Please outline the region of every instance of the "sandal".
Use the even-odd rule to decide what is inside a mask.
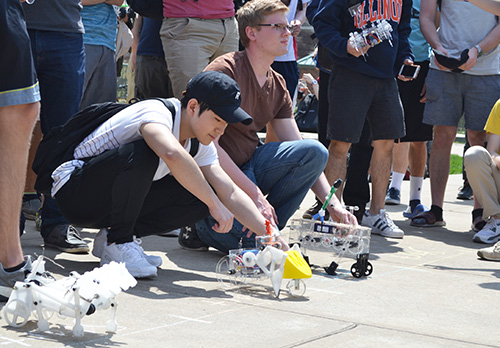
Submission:
[[[420,214],[426,211],[430,211],[428,210],[430,209],[422,204],[418,204],[412,212],[411,210],[411,206],[408,206],[406,210],[403,212],[403,216],[411,219]]]
[[[425,211],[419,214],[412,218],[410,225],[418,227],[426,227],[445,226],[446,222],[443,220],[437,221],[436,218],[433,213],[429,210],[430,211]]]

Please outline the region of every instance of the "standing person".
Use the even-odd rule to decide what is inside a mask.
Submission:
[[[421,0],[420,26],[422,33],[433,49],[429,72],[426,81],[426,103],[423,122],[434,126],[434,136],[429,165],[431,186],[432,205],[430,211],[419,214],[412,219],[411,225],[421,227],[444,226],[443,208],[445,191],[448,178],[451,148],[457,132],[458,123],[463,114],[470,146],[484,146],[486,134],[483,129],[490,111],[500,95],[500,69],[499,65],[500,51],[498,46],[500,42],[500,28],[497,17],[469,3],[450,0],[442,0],[440,7],[440,23],[438,32],[435,21],[439,5],[433,0]],[[482,220],[483,211],[476,199],[472,216],[474,227],[484,224]]]
[[[84,30],[80,14],[82,7],[80,0],[66,0],[64,1],[36,1],[30,5],[24,3],[23,8],[25,12],[28,31],[30,38],[35,67],[38,76],[42,101],[40,115],[42,134],[46,134],[53,128],[63,124],[78,111],[83,91],[85,64],[85,54],[82,35]],[[81,238],[77,229],[68,223],[61,214],[56,202],[50,197],[45,197],[42,212],[41,234],[43,238],[45,246],[72,253],[85,253],[89,251],[88,245]]]
[[[274,70],[282,75],[285,79],[290,96],[293,101],[298,84],[300,75],[297,63],[295,37],[299,35],[302,25],[306,19],[306,11],[309,0],[290,0],[288,6],[289,10],[287,14],[287,19],[290,25],[293,27],[291,35],[289,38],[287,53],[276,58],[271,66]]]
[[[392,179],[384,203],[396,205],[400,203],[401,186],[409,163],[410,167],[410,198],[408,207],[403,214],[406,218],[411,218],[428,209],[421,204],[421,195],[427,160],[427,147],[426,142],[432,140],[432,126],[422,123],[425,103],[425,81],[429,68],[429,62],[431,50],[420,29],[419,21],[420,11],[420,0],[413,0],[411,16],[411,26],[412,30],[409,39],[410,44],[416,60],[415,65],[421,66],[417,78],[408,82],[398,81],[399,92],[403,107],[405,117],[406,135],[398,141],[394,148]]]
[[[117,90],[116,67],[115,57],[117,33],[117,16],[114,6],[121,6],[124,0],[82,0],[83,7],[81,14],[85,32],[83,39],[85,50],[85,75],[82,99],[80,105],[80,110],[92,104],[106,102],[114,102],[117,98]]]
[[[413,57],[408,40],[410,29],[411,1],[394,2],[378,1],[362,1],[354,11],[349,11],[348,0],[321,2],[313,22],[316,35],[323,46],[329,50],[333,65],[329,88],[330,106],[327,135],[330,140],[328,162],[325,172],[330,183],[339,178],[345,178],[347,155],[351,144],[359,142],[366,119],[370,125],[373,150],[371,163],[372,197],[370,210],[366,211],[362,219],[363,224],[372,228],[372,232],[388,237],[402,238],[404,233],[390,218],[384,209],[385,194],[389,179],[394,139],[403,137],[405,133],[402,108],[399,96],[395,77],[401,66],[413,64]],[[392,30],[392,44],[386,39],[373,47],[367,46],[357,49],[349,39],[349,34],[373,24],[378,20],[386,20]]]
[[[132,47],[131,61],[135,72],[135,96],[139,99],[145,99],[155,97],[169,98],[173,96],[173,92],[159,32],[162,25],[162,20],[138,16],[134,24],[133,32],[134,36]]]
[[[133,276],[138,278],[156,276],[157,267],[161,265],[161,258],[145,254],[134,238],[159,233],[190,224],[210,214],[216,218],[210,227],[215,233],[223,235],[230,230],[234,215],[259,235],[266,234],[266,222],[247,195],[236,186],[220,167],[213,140],[224,131],[228,124],[239,123],[248,124],[252,122],[251,117],[240,108],[241,94],[236,82],[222,73],[209,71],[198,74],[189,82],[183,99],[145,100],[126,107],[101,124],[75,148],[72,160],[63,163],[53,171],[52,193],[69,221],[101,229],[100,237],[95,240],[93,254],[101,258],[101,265],[112,261],[123,262]],[[74,200],[75,195],[82,199]]]
[[[16,281],[23,281],[26,273],[31,270],[30,256],[24,257],[20,244],[19,223],[21,206],[31,134],[39,111],[39,102],[40,98],[39,87],[35,70],[22,7],[18,0],[8,0],[0,2],[0,41],[3,48],[0,58],[0,213],[1,217],[0,226],[0,302],[6,302]]]
[[[292,103],[283,77],[274,71],[271,66],[276,57],[286,52],[291,29],[286,18],[287,7],[280,0],[252,0],[239,9],[237,16],[241,41],[245,47],[244,51],[230,53],[218,58],[208,66],[206,70],[221,71],[235,79],[241,87],[242,108],[254,118],[252,125],[230,124],[225,133],[215,141],[222,168],[241,189],[248,194],[261,213],[280,229],[284,228],[288,220],[296,210],[311,187],[314,193],[324,201],[330,189],[322,172],[327,160],[327,150],[315,140],[302,140],[296,123],[293,118]],[[229,234],[219,234],[212,231],[213,217],[197,222],[196,229],[184,230],[179,237],[179,243],[186,248],[190,248],[192,240],[196,238],[196,231],[204,243],[225,252],[239,247],[255,247],[255,235],[246,232],[244,221],[236,220]],[[356,224],[355,217],[344,209],[334,196],[328,209],[331,217],[336,221]],[[278,141],[259,146],[259,138],[257,133],[265,126],[273,131]]]
[[[166,60],[172,84],[173,91],[175,98],[181,98],[181,94],[190,79],[205,68],[212,60],[221,55],[238,49],[238,37],[233,0],[202,1],[192,0],[163,0],[163,22],[160,33]]]

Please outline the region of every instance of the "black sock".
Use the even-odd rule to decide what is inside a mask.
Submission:
[[[421,203],[421,200],[417,199],[413,199],[415,200],[410,200],[409,204],[412,212],[413,212],[417,205]]]
[[[472,212],[472,221],[474,222],[477,217],[481,217],[482,219],[483,213],[483,208],[477,208],[479,209],[474,209]]]
[[[24,260],[22,263],[14,267],[8,268],[3,269],[7,272],[11,273],[21,269],[22,268],[26,265],[26,263]]]
[[[431,205],[431,207],[430,211],[432,212],[436,219],[436,221],[443,221],[443,209],[440,207],[435,205]]]

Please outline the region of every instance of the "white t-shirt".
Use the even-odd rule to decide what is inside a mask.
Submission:
[[[64,184],[69,180],[71,175],[76,168],[81,168],[86,162],[79,160],[83,158],[94,157],[108,150],[114,149],[122,145],[141,139],[140,127],[144,124],[149,123],[159,123],[164,125],[170,129],[175,137],[179,139],[181,113],[181,108],[180,101],[171,97],[170,101],[174,104],[176,112],[175,122],[172,130],[172,116],[169,110],[165,107],[164,103],[158,100],[148,100],[134,104],[122,110],[105,122],[87,137],[75,148],[74,155],[74,160],[66,162],[57,167],[52,174],[53,184],[51,193],[53,197]],[[197,154],[193,157],[196,163],[201,167],[213,164],[219,164],[218,160],[217,151],[213,143],[206,145],[200,143]],[[162,159],[159,159],[159,165],[152,181],[157,181],[170,173],[170,169]],[[191,145],[191,140],[189,139],[184,143],[184,148],[189,152]]]
[[[293,45],[293,36],[290,35],[288,43],[288,49],[287,53],[283,55],[276,58],[275,61],[285,62],[292,61],[296,61],[295,52]],[[294,20],[296,15],[298,3],[298,1],[302,1],[303,5],[308,4],[310,0],[292,0],[290,1],[289,10],[286,16],[289,24],[292,20]]]

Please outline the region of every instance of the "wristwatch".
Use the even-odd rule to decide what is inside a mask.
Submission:
[[[483,52],[480,46],[478,45],[473,46],[477,49],[478,55],[477,53],[477,58],[481,57],[483,54]]]
[[[311,83],[311,85],[314,85],[318,83],[317,80],[314,79]]]

